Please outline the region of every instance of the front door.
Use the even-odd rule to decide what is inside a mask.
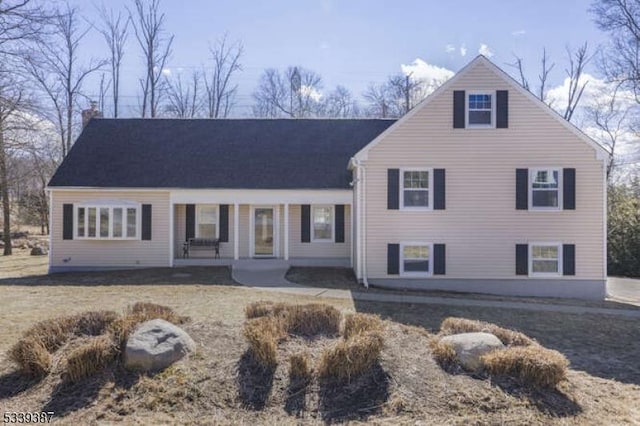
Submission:
[[[253,216],[254,250],[253,255],[257,257],[271,257],[275,255],[274,242],[274,207],[255,207]]]

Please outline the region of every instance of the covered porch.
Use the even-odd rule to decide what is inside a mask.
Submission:
[[[232,265],[249,260],[262,262],[269,261],[284,261],[293,266],[351,266],[351,192],[340,190],[291,191],[283,190],[266,191],[260,190],[186,190],[171,192],[170,208],[172,228],[171,239],[171,266],[216,265]],[[194,241],[202,239],[219,241],[218,254],[212,245],[195,246]]]

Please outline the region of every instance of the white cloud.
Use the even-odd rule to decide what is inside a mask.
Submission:
[[[450,54],[456,51],[456,47],[452,44],[447,44],[445,47],[445,52]]]
[[[164,76],[171,76],[172,72],[172,70],[168,68],[163,68],[161,72]]]
[[[431,64],[419,58],[418,58],[412,63],[407,65],[405,64],[401,64],[401,70],[404,75],[409,75],[412,80],[423,82],[423,97],[429,94],[454,75],[454,72],[446,68]]]
[[[512,31],[512,36],[519,37],[517,36],[522,36],[526,34],[526,31],[523,29],[519,30]]]
[[[467,49],[465,44],[462,44],[460,48],[460,54],[462,57],[466,56],[467,52]]]
[[[306,96],[317,102],[320,101],[321,98],[323,94],[316,89],[310,86],[304,85],[303,84],[300,88],[300,93],[304,96]]]
[[[478,53],[488,58],[490,58],[494,55],[489,46],[483,43],[484,44],[481,44],[479,48]]]

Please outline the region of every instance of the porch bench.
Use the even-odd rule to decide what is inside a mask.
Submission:
[[[220,239],[208,238],[190,238],[184,243],[183,252],[183,257],[189,258],[191,250],[205,250],[210,249],[214,250],[214,258],[220,258],[219,249],[220,243]]]

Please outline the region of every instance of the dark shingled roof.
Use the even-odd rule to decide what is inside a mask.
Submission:
[[[49,183],[51,187],[182,188],[295,189],[349,188],[351,178],[347,168],[349,159],[393,123],[393,120],[355,119],[105,119],[92,119],[83,131]]]

